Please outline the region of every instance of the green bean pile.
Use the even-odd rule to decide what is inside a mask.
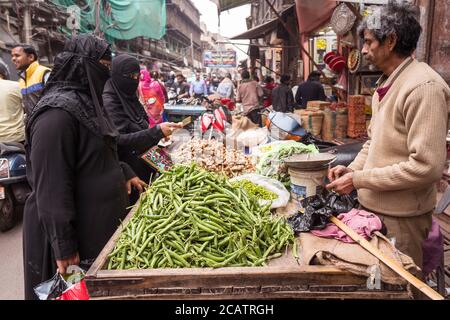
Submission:
[[[161,175],[141,197],[137,211],[123,230],[113,250],[109,256],[108,269],[186,268],[199,267],[253,266],[264,266],[269,259],[281,256],[283,251],[295,241],[293,231],[283,217],[273,218],[270,214],[270,204],[263,207],[259,206],[256,198],[250,196],[240,188],[234,188],[224,176],[208,172],[193,164],[188,166],[179,165]]]

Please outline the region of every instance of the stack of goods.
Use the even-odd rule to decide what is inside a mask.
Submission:
[[[366,126],[365,103],[365,96],[361,95],[352,95],[347,99],[349,100],[348,109],[348,126],[347,135],[352,138],[357,138],[366,135]]]
[[[294,154],[307,153],[319,153],[315,145],[305,145],[301,143],[293,141],[287,141],[289,142],[276,144],[271,147],[269,151],[265,152],[263,151],[257,166],[257,173],[279,181],[289,190],[290,188],[290,177],[287,166],[283,161]]]
[[[336,106],[336,119],[335,138],[338,139],[343,139],[347,137],[348,119],[348,109],[345,104],[346,103],[337,103]]]
[[[326,64],[327,64],[328,68],[338,75],[340,73],[345,69],[346,65],[346,61],[344,57],[332,51],[325,54],[325,55],[323,59]]]
[[[336,128],[337,113],[329,108],[324,109],[324,117],[322,127],[322,139],[326,141],[331,141],[335,138]]]
[[[321,133],[324,114],[323,111],[319,110],[308,110],[301,109],[299,110],[295,110],[294,114],[300,115],[303,128],[317,137],[320,137]]]
[[[208,172],[192,164],[188,166],[178,165],[163,173],[141,197],[137,211],[122,231],[114,248],[110,254],[107,268],[111,270],[159,268],[230,267],[263,266],[272,258],[280,257],[287,247],[294,242],[294,233],[283,217],[272,217],[270,213],[270,204],[260,207],[256,198],[251,196],[244,189],[233,187],[226,177]],[[295,245],[293,255],[297,257]]]
[[[228,148],[221,142],[215,140],[193,139],[186,143],[185,143],[172,153],[172,159],[174,163],[181,164],[188,164],[192,162],[195,162],[204,168],[210,171],[224,174],[231,177],[248,172],[254,172],[255,170],[251,157],[246,155],[242,152],[233,148]]]
[[[307,110],[324,110],[332,104],[329,102],[317,100],[315,101],[308,101],[307,104]]]

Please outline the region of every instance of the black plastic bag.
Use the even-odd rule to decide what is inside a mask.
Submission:
[[[37,285],[37,286],[33,288],[35,293],[40,300],[88,300],[89,296],[84,279],[85,275],[85,270],[78,266],[69,266],[64,276],[57,271],[55,275],[50,279]],[[93,262],[90,260],[83,260],[79,265],[86,265]]]
[[[318,194],[304,199],[301,202],[302,207],[305,209],[304,213],[299,213],[292,217],[288,218],[288,222],[296,233],[303,232],[307,232],[311,230],[319,230],[324,229],[329,222],[330,216],[336,216],[342,213],[345,213],[356,207],[358,203],[354,196],[350,195],[343,195],[341,196],[336,193],[323,190],[322,194]]]
[[[34,286],[34,291],[40,300],[53,300],[59,298],[66,289],[68,289],[68,285],[61,275],[58,271],[52,278],[46,281],[41,283],[35,287]]]

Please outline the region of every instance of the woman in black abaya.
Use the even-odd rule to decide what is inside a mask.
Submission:
[[[112,66],[112,76],[107,82],[103,94],[103,99],[105,108],[121,135],[118,152],[120,160],[125,162],[130,165],[139,178],[147,183],[149,183],[152,172],[151,168],[140,159],[140,155],[158,143],[162,138],[171,134],[174,129],[179,128],[178,124],[170,123],[162,123],[154,127],[149,129],[149,123],[147,115],[136,94],[139,82],[140,68],[138,60],[130,55],[122,54],[113,59]],[[133,193],[129,202],[134,203],[137,199],[137,195]]]
[[[102,97],[104,86],[109,77],[109,66],[111,62],[111,54],[108,44],[103,40],[90,35],[79,35],[67,41],[63,52],[56,58],[54,67],[41,98],[30,114],[26,124],[27,177],[32,188],[32,192],[26,203],[24,214],[24,230],[23,234],[25,285],[25,299],[36,299],[33,290],[34,286],[51,278],[58,269],[63,274],[69,265],[79,265],[85,268],[91,264],[117,228],[126,213],[127,199],[127,181],[137,187],[139,180],[128,166],[120,163],[117,154],[117,142],[119,135],[114,125],[103,108]]]

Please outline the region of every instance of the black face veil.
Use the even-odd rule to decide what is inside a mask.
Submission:
[[[43,110],[49,107],[56,107],[63,108],[77,118],[90,129],[96,133],[105,136],[116,137],[118,132],[103,107],[102,94],[104,86],[110,75],[109,69],[98,61],[101,59],[111,60],[111,53],[108,42],[92,35],[84,34],[72,38],[67,40],[63,52],[59,54],[55,61],[55,65],[50,76],[42,96],[37,105],[34,107],[27,123],[27,127]]]
[[[136,92],[138,88],[140,68],[139,61],[135,58],[126,54],[121,54],[113,59],[112,64],[112,76],[108,81],[105,87],[105,93],[109,94],[112,98],[108,100],[108,108],[113,109],[123,109],[123,110],[131,121],[137,124],[144,129],[149,127],[148,126],[147,116],[144,109],[139,100]],[[137,79],[131,78],[129,74],[137,74]]]

